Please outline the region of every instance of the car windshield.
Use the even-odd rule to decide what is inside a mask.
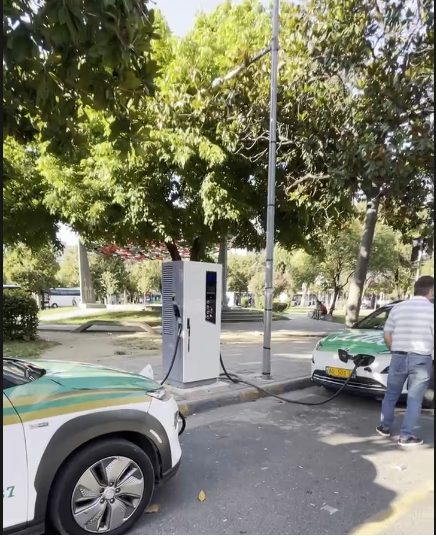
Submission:
[[[17,385],[32,382],[42,377],[47,372],[42,368],[28,362],[12,358],[3,358],[3,375],[8,377],[9,380]]]
[[[388,317],[392,308],[390,307],[376,311],[365,318],[356,323],[355,327],[353,328],[360,329],[383,330]]]

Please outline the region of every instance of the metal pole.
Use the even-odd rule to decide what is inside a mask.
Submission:
[[[263,351],[263,364],[262,375],[268,378],[271,374],[271,344],[272,322],[272,314],[274,283],[274,242],[275,220],[275,193],[276,171],[277,129],[277,100],[278,78],[279,14],[279,10],[280,4],[279,0],[274,0],[272,20],[272,40],[271,49],[272,53],[271,68],[271,93],[269,159],[268,180],[267,220],[266,239],[265,292],[264,330]]]

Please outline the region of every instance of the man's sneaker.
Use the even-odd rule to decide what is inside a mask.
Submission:
[[[381,425],[376,428],[377,433],[383,437],[390,437],[391,435],[390,429],[387,427]]]
[[[424,440],[416,437],[412,437],[408,438],[400,438],[399,441],[399,445],[403,447],[413,447],[420,446],[424,444]]]

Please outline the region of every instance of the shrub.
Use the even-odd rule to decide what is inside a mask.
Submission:
[[[249,298],[247,297],[242,297],[241,300],[241,307],[246,308],[250,307],[249,306]]]
[[[288,304],[285,302],[286,303],[278,302],[274,302],[273,305],[273,311],[277,313],[282,313],[288,308]]]
[[[37,339],[37,329],[39,321],[38,312],[38,307],[36,301],[26,292],[19,290],[3,290],[3,340]]]

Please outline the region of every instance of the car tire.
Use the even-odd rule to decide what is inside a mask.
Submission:
[[[433,369],[428,389],[424,397],[423,404],[423,406],[427,409],[434,409],[434,363],[433,365]]]
[[[54,308],[58,308],[58,304],[57,303],[53,303],[51,306],[51,308],[56,309]]]
[[[98,440],[88,445],[69,458],[56,477],[49,500],[48,521],[60,534],[74,535],[83,534],[124,534],[141,518],[153,495],[155,483],[155,474],[153,466],[145,452],[136,445],[126,440],[119,438]],[[101,461],[113,457],[130,459],[143,475],[144,487],[141,499],[133,513],[123,524],[115,529],[98,532],[87,530],[76,522],[73,512],[73,495],[83,475]]]

